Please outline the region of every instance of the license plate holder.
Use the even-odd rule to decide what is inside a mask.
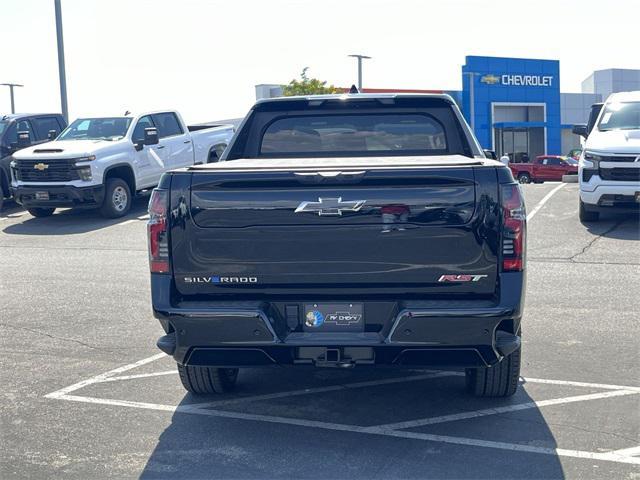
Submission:
[[[48,201],[50,199],[49,192],[47,191],[39,191],[35,192],[35,199],[38,200]]]
[[[364,331],[364,307],[362,303],[313,303],[304,305],[303,331],[309,331],[342,332],[347,331],[360,332]]]

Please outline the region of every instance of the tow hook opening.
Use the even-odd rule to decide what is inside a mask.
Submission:
[[[355,362],[351,358],[345,357],[339,348],[327,348],[322,355],[317,358],[315,364],[317,367],[336,368],[351,368],[355,366]]]

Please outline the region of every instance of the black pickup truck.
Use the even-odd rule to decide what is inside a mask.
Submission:
[[[0,116],[0,211],[2,208],[4,199],[12,198],[12,193],[10,187],[11,183],[10,164],[12,160],[11,155],[19,149],[33,145],[47,142],[55,138],[67,125],[64,117],[60,114],[13,114]]]
[[[239,368],[278,365],[350,368],[355,366],[452,367],[465,368],[468,391],[479,396],[509,396],[517,390],[520,367],[520,341],[525,279],[525,210],[519,188],[507,166],[486,158],[452,99],[445,95],[358,95],[293,97],[258,102],[247,116],[219,162],[166,173],[150,199],[148,231],[153,311],[167,334],[158,339],[158,347],[176,360],[183,386],[194,394],[222,393],[235,385]]]

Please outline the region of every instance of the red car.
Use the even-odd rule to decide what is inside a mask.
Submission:
[[[510,163],[509,165],[514,177],[521,183],[541,183],[545,181],[561,181],[563,176],[578,173],[578,162],[572,159],[560,156],[552,155],[543,155],[535,158],[533,162],[527,163]]]

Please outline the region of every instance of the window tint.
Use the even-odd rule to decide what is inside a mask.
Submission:
[[[622,129],[629,130],[640,129],[640,102],[626,102],[624,103],[610,103],[605,106],[605,111],[602,116],[598,128],[599,130],[604,131],[615,129]]]
[[[184,133],[179,123],[175,114],[170,112],[165,113],[161,113],[152,115],[153,120],[158,129],[158,133],[160,138],[162,138],[176,135],[180,135]]]
[[[37,117],[32,120],[34,124],[38,138],[42,140],[47,139],[49,130],[55,130],[58,135],[60,132],[60,125],[55,117]]]
[[[31,141],[34,141],[35,139],[34,133],[30,123],[28,120],[19,120],[17,123],[17,133],[25,131],[29,131],[29,137]],[[17,142],[17,138],[16,136],[16,140]]]
[[[99,118],[92,118],[78,119],[71,123],[59,136],[57,140],[98,140],[115,141],[120,139],[125,136],[131,123],[132,119],[124,117],[101,117]]]
[[[551,165],[561,165],[561,160],[557,158],[551,158],[549,159],[548,160],[548,164]]]
[[[412,114],[355,114],[353,115],[329,115],[280,118],[271,123],[263,135],[260,151],[261,155],[329,153],[333,154],[344,153],[356,155],[387,154],[405,154],[409,153],[426,154],[446,153],[448,149],[444,128],[436,119],[428,115]]]
[[[133,132],[132,137],[132,141],[135,143],[142,142],[144,139],[144,133],[146,128],[154,127],[155,126],[150,114],[140,118]]]

